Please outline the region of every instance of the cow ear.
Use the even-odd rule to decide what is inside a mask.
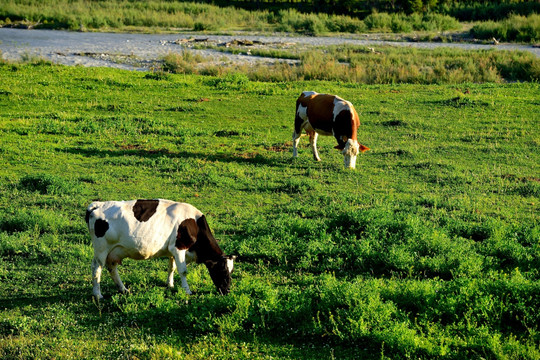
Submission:
[[[178,249],[182,250],[189,249],[197,241],[197,237],[199,229],[195,220],[193,219],[186,219],[180,224],[177,232],[177,236],[175,245]]]

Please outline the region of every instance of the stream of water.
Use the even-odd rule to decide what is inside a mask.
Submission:
[[[529,51],[540,58],[540,48],[528,45],[512,44],[487,45],[462,43],[398,42],[375,40],[367,40],[339,37],[270,36],[185,34],[140,34],[60,31],[56,30],[35,30],[0,28],[0,51],[3,58],[9,60],[18,60],[26,58],[39,57],[57,63],[67,65],[100,66],[142,71],[151,69],[161,57],[172,52],[180,52],[192,43],[188,39],[206,40],[213,43],[221,44],[240,39],[254,41],[260,44],[270,44],[283,47],[351,44],[375,47],[385,45],[431,49],[446,47],[470,50],[489,49]],[[206,56],[225,57],[231,61],[242,62],[274,62],[280,60],[246,55],[233,55],[210,50],[196,50]]]

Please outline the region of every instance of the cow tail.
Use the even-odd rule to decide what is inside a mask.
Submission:
[[[85,220],[89,229],[90,230],[91,230],[90,225],[90,218],[93,217],[94,217],[94,211],[99,207],[90,205],[87,209],[86,211]]]
[[[300,99],[298,99],[296,103],[295,119],[294,126],[294,130],[295,134],[300,135],[302,131],[302,125],[304,121],[299,115],[298,113],[298,109],[300,105]]]

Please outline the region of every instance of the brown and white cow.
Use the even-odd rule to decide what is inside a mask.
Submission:
[[[321,160],[317,151],[316,145],[318,134],[330,136],[333,135],[339,144],[335,148],[341,150],[344,157],[344,167],[354,169],[356,165],[356,159],[359,151],[364,152],[370,149],[358,143],[357,136],[357,130],[360,124],[359,117],[356,111],[351,103],[335,95],[323,94],[304,91],[296,101],[296,112],[293,136],[293,156],[298,157],[298,145],[302,131],[304,129],[309,136],[314,157],[317,162]]]
[[[161,257],[169,257],[168,286],[172,288],[174,284],[174,269],[178,268],[182,286],[187,294],[191,294],[186,278],[187,263],[193,262],[205,264],[216,287],[221,294],[228,294],[230,289],[231,273],[233,269],[234,256],[225,256],[213,235],[203,214],[192,205],[168,200],[160,199],[156,200],[143,200],[94,202],[87,207],[86,218],[94,249],[94,257],[92,263],[93,295],[98,299],[103,298],[100,288],[101,271],[104,266],[108,269],[120,292],[127,291],[119,276],[117,267],[125,257],[140,260]]]

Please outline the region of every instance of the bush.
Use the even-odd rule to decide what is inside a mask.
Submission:
[[[369,30],[386,32],[391,31],[395,33],[417,31],[443,31],[460,28],[460,24],[456,19],[446,15],[437,14],[433,13],[422,15],[415,13],[408,15],[402,13],[398,14],[374,13],[365,18],[364,22]]]
[[[293,32],[301,33],[309,35],[317,35],[328,31],[320,15],[310,14],[302,14],[292,8],[288,10],[281,10],[278,14],[279,24],[277,28],[278,31]]]
[[[386,13],[376,13],[376,12],[367,16],[364,20],[365,24],[369,30],[387,31],[391,30],[392,16]]]
[[[225,76],[214,79],[208,81],[208,84],[213,86],[221,90],[236,90],[245,89],[249,86],[250,81],[247,75],[242,73],[227,73]]]
[[[342,16],[331,16],[326,20],[325,25],[328,30],[332,32],[357,33],[363,32],[367,30],[367,27],[364,22],[358,19]]]

